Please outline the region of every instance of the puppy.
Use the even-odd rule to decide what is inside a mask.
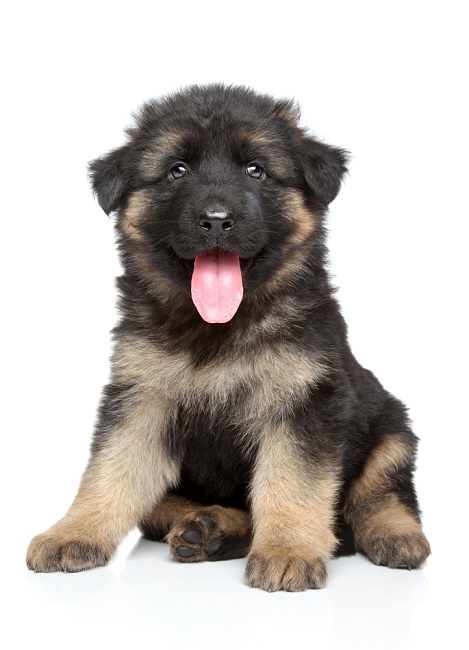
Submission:
[[[116,213],[117,241],[124,272],[117,281],[121,319],[115,330],[111,378],[103,392],[89,460],[76,497],[66,515],[48,531],[32,539],[27,556],[27,567],[38,572],[75,572],[107,564],[121,540],[136,525],[149,539],[168,541],[173,558],[182,562],[229,559],[247,555],[246,582],[267,591],[321,588],[326,583],[327,561],[335,555],[360,551],[379,566],[418,568],[431,552],[422,530],[413,477],[417,441],[402,403],[385,391],[373,374],[359,365],[349,349],[346,329],[326,271],[325,216],[346,172],[347,152],[318,141],[298,125],[299,113],[295,103],[260,95],[244,87],[211,85],[192,87],[142,106],[123,146],[90,163],[92,186],[105,213]]]

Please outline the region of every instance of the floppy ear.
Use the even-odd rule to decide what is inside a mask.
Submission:
[[[338,194],[343,176],[347,172],[348,152],[342,149],[336,148],[316,140],[310,137],[305,137],[304,142],[305,147],[303,158],[304,171],[306,182],[322,205],[327,206]]]
[[[101,207],[107,215],[119,208],[127,193],[132,189],[132,179],[130,170],[129,157],[130,148],[128,144],[117,149],[113,150],[89,163],[88,168],[90,178],[93,190]]]

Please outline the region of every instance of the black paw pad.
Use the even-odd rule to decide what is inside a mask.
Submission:
[[[209,518],[204,518],[199,520],[199,524],[203,526],[205,528],[210,531],[214,529],[215,527],[215,523],[213,519]]]
[[[180,536],[187,542],[193,544],[200,544],[202,540],[202,537],[200,533],[196,530],[187,530]]]
[[[189,547],[185,546],[177,546],[176,549],[177,554],[182,557],[186,558],[191,557],[196,553],[196,549],[194,548]]]

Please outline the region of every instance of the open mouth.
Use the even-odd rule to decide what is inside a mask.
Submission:
[[[197,255],[194,261],[192,274],[191,289],[192,299],[200,315],[208,323],[225,323],[232,319],[238,309],[243,297],[243,273],[252,263],[253,259],[241,258],[234,253],[220,248],[215,248]]]

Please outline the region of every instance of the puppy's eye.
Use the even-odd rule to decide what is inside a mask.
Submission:
[[[181,178],[188,173],[188,169],[185,165],[181,163],[177,163],[170,169],[168,175],[171,180],[175,180]]]
[[[257,163],[254,163],[254,162],[249,164],[246,168],[246,174],[247,174],[253,178],[258,179],[263,179],[265,176],[265,171],[263,167]]]

